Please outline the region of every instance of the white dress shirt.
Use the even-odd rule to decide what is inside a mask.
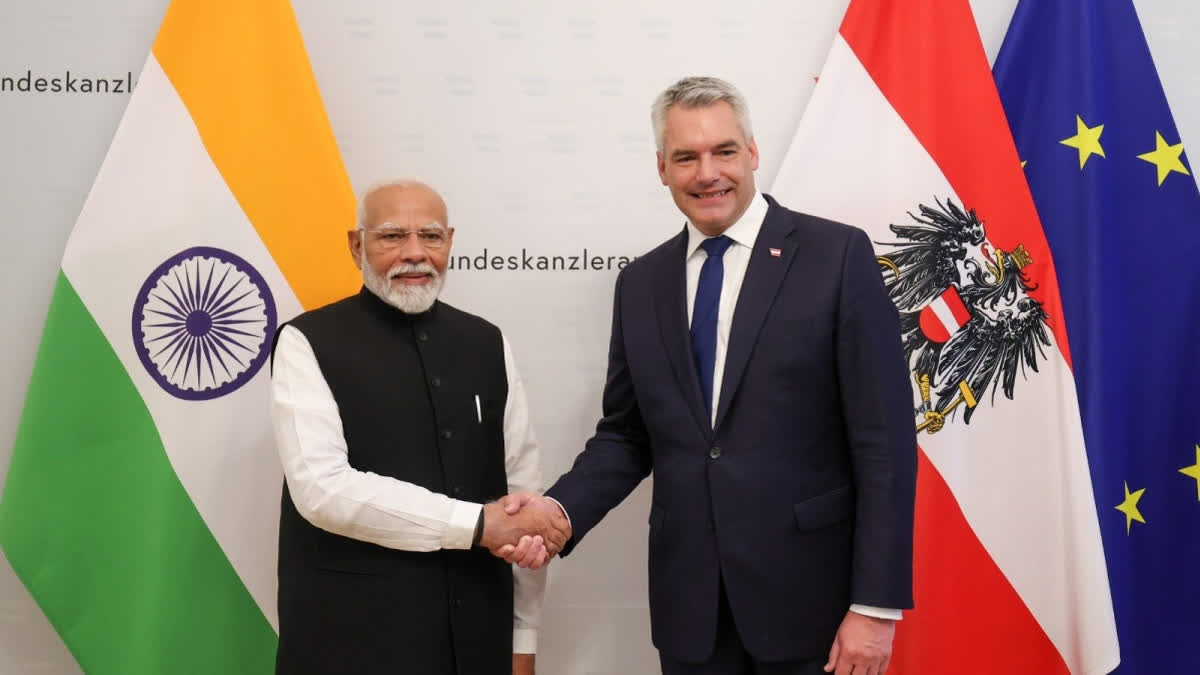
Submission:
[[[470,548],[482,504],[457,500],[402,480],[354,469],[348,462],[348,449],[336,401],[323,376],[309,342],[299,330],[289,325],[282,330],[274,353],[270,416],[289,492],[299,513],[315,526],[340,535],[399,550],[422,551]],[[526,395],[507,340],[502,339],[508,385],[503,428],[508,490],[541,493],[541,453],[530,422]],[[514,567],[514,653],[534,653],[546,581],[546,570],[533,571]]]
[[[716,345],[712,391],[715,400],[711,402],[711,423],[715,426],[731,327],[737,302],[754,245],[768,210],[768,203],[757,192],[741,218],[722,233],[733,241],[723,256],[723,276],[718,308]],[[700,245],[708,237],[688,221],[688,243],[686,251],[686,285],[688,321],[690,326],[700,273],[707,255]],[[898,620],[902,617],[901,610],[852,604],[849,609],[857,613],[878,618]]]
[[[741,218],[722,233],[733,241],[724,254],[722,286],[718,303],[717,332],[712,393],[715,400],[711,402],[711,423],[715,425],[732,320],[753,247],[767,211],[768,203],[757,192]],[[688,243],[686,251],[686,291],[688,324],[691,324],[700,272],[708,255],[700,246],[708,237],[688,221]]]

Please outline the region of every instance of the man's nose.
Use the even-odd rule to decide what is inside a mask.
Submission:
[[[416,233],[410,233],[404,240],[399,252],[400,257],[404,262],[413,263],[419,263],[427,261],[427,250],[421,242]]]
[[[712,183],[719,179],[720,173],[717,164],[711,156],[707,155],[701,155],[698,160],[697,173],[697,179],[704,183]]]

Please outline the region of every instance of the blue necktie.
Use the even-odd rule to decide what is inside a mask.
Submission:
[[[713,387],[717,337],[717,322],[723,279],[723,254],[733,242],[726,236],[722,235],[704,240],[700,245],[708,255],[703,264],[698,281],[693,309],[690,333],[693,355],[707,412],[711,418],[712,410],[715,403],[713,399]]]

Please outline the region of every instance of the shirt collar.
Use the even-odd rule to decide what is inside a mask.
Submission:
[[[766,201],[757,190],[747,208],[740,218],[723,233],[736,243],[747,248],[752,248],[765,218],[769,206]],[[689,221],[686,226],[688,234],[687,259],[695,254],[703,241],[709,237],[703,233]]]

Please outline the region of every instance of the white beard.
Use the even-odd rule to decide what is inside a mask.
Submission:
[[[418,314],[427,311],[437,299],[444,282],[444,277],[429,263],[417,264],[400,263],[394,266],[383,276],[375,274],[363,255],[362,267],[364,285],[381,300],[407,314]],[[407,285],[393,286],[390,280],[399,274],[425,273],[431,275],[431,282],[421,285]]]

